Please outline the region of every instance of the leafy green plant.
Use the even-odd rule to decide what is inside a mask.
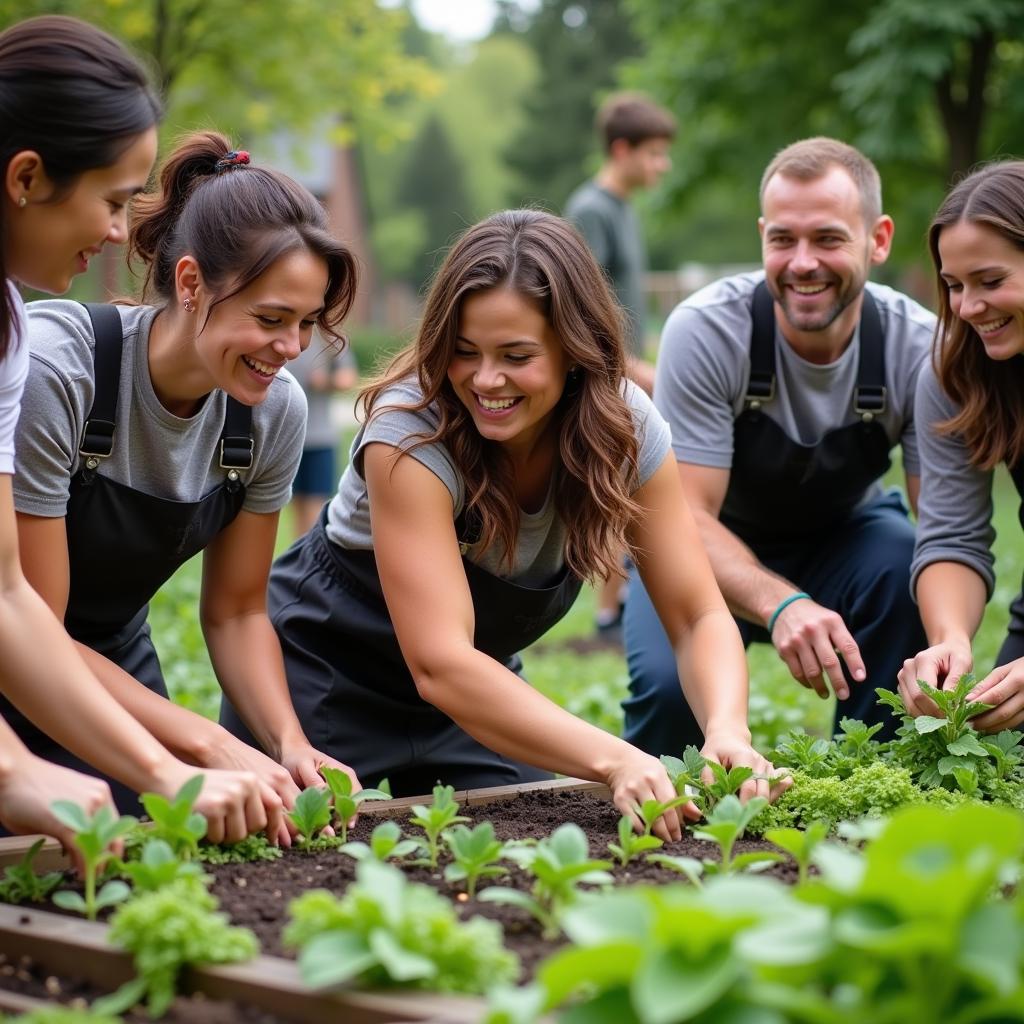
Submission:
[[[506,869],[494,863],[504,855],[504,845],[496,839],[493,824],[489,822],[482,822],[470,830],[464,825],[456,825],[445,834],[445,840],[454,859],[445,869],[444,876],[447,881],[466,881],[468,896],[475,897],[477,881],[482,877],[495,877],[506,873]]]
[[[518,974],[518,959],[503,947],[500,928],[496,923],[477,917],[461,923],[451,902],[429,886],[410,883],[397,867],[366,859],[356,866],[357,879],[340,899],[325,890],[311,890],[292,902],[290,907],[291,921],[284,934],[286,944],[300,948],[299,965],[305,982],[312,987],[332,986],[355,980],[368,986],[403,985],[440,991],[480,993],[496,983],[512,980]]]
[[[382,862],[390,859],[399,860],[418,850],[421,846],[416,840],[402,839],[402,831],[399,825],[392,821],[385,821],[377,825],[372,832],[369,844],[357,841],[349,841],[339,847],[339,851],[357,860],[364,860],[370,856]]]
[[[303,790],[295,800],[293,808],[287,815],[295,826],[299,834],[299,845],[309,852],[312,842],[324,828],[329,825],[331,818],[329,794],[322,787],[312,786]]]
[[[153,838],[144,845],[140,860],[121,864],[120,871],[131,880],[136,894],[155,891],[180,879],[189,877],[201,879],[205,877],[200,866],[196,863],[180,860],[166,840]]]
[[[814,853],[825,839],[829,830],[828,825],[822,822],[813,822],[805,829],[790,828],[770,829],[763,834],[766,840],[779,847],[791,856],[798,866],[798,883],[807,881],[809,867]]]
[[[646,832],[638,835],[634,830],[631,816],[625,815],[619,819],[617,830],[619,843],[609,842],[608,849],[623,868],[642,853],[660,848],[663,844],[662,840]]]
[[[206,835],[207,823],[203,815],[192,810],[203,785],[203,775],[197,775],[185,783],[171,801],[157,793],[145,793],[141,795],[141,800],[148,816],[152,819],[153,824],[150,835],[169,844],[175,856],[186,861],[198,856],[199,841]]]
[[[729,770],[717,762],[704,758],[695,746],[686,747],[682,760],[668,755],[662,755],[660,759],[678,794],[689,796],[706,817],[722,798],[737,794],[744,783],[756,775],[748,766],[737,766]],[[711,774],[711,782],[704,781],[707,773]]]
[[[340,830],[339,836],[342,843],[347,842],[348,824],[357,814],[361,803],[370,800],[384,800],[392,798],[389,790],[385,788],[387,784],[385,779],[381,789],[364,789],[354,792],[352,778],[344,771],[323,764],[320,770],[333,798],[335,816]]]
[[[53,872],[37,875],[33,867],[33,863],[45,840],[40,837],[26,852],[18,864],[6,867],[3,878],[0,882],[0,901],[13,904],[28,902],[40,903],[45,901],[53,890],[63,881],[63,872]]]
[[[831,773],[830,762],[831,745],[827,740],[807,734],[801,731],[794,731],[785,736],[772,754],[772,759],[776,765],[797,769],[809,777],[820,777]]]
[[[662,866],[682,875],[693,885],[699,888],[703,886],[702,879],[706,864],[711,862],[686,856],[678,856],[662,854],[650,854],[646,859],[650,862]]]
[[[767,863],[778,859],[777,855],[765,852],[746,853],[734,858],[732,852],[736,841],[742,837],[747,827],[769,804],[764,797],[753,797],[745,805],[734,795],[730,794],[721,798],[709,815],[705,824],[693,831],[696,839],[717,843],[721,854],[720,862],[705,862],[705,872],[714,871],[725,874],[746,869],[756,864]]]
[[[534,880],[529,894],[515,889],[492,887],[482,891],[478,897],[484,901],[511,904],[527,911],[541,924],[545,937],[554,938],[559,933],[561,916],[578,898],[580,884],[607,885],[613,880],[607,869],[612,866],[609,861],[590,859],[585,833],[574,823],[565,823],[557,828],[550,837],[539,841],[533,846],[506,847],[506,856],[516,861]]]
[[[98,872],[109,863],[113,856],[109,846],[129,831],[138,820],[130,816],[117,817],[108,805],[101,806],[91,817],[79,805],[69,801],[55,801],[51,807],[54,816],[74,833],[74,842],[81,853],[84,865],[84,896],[75,891],[63,890],[54,894],[53,901],[59,907],[84,914],[92,921],[99,910],[123,901],[130,895],[130,889],[123,881],[113,880],[105,883],[97,894],[96,887]]]
[[[271,843],[264,834],[253,834],[237,842],[221,844],[201,843],[199,847],[198,860],[214,865],[274,860],[282,857],[283,853],[280,847]]]
[[[469,818],[458,815],[459,805],[454,799],[454,787],[437,785],[433,789],[433,802],[429,805],[413,805],[410,819],[411,823],[423,829],[426,836],[426,846],[427,857],[424,863],[432,868],[437,867],[441,835],[454,824],[469,822]]]
[[[133,954],[136,976],[115,992],[97,1001],[93,1007],[103,1013],[121,1013],[145,999],[150,1017],[159,1017],[167,1010],[176,992],[178,976],[183,968],[190,965],[242,962],[257,955],[259,947],[255,936],[247,929],[231,926],[224,914],[217,912],[217,901],[197,878],[182,878],[158,890],[138,896],[117,910],[110,921],[109,941]]]

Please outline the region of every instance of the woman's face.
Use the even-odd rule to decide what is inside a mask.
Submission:
[[[121,244],[127,239],[127,209],[130,199],[145,187],[156,156],[157,130],[152,128],[136,137],[114,164],[84,172],[62,196],[45,175],[45,168],[41,169],[28,190],[26,206],[18,205],[19,196],[5,195],[5,266],[9,275],[26,286],[53,294],[61,294],[68,289],[74,276],[87,270],[90,259],[101,251],[106,242]]]
[[[952,312],[971,326],[979,337],[989,358],[1001,361],[1024,352],[1024,254],[995,230],[983,224],[961,221],[942,229],[938,241],[941,277],[945,283]]]
[[[529,451],[543,434],[564,391],[570,361],[557,335],[537,306],[509,288],[496,288],[473,294],[463,301],[454,354],[447,373],[455,393],[470,413],[480,434],[489,440]]]
[[[244,404],[257,405],[264,401],[275,377],[288,361],[295,358],[309,345],[317,317],[323,309],[328,283],[328,267],[323,259],[304,248],[284,254],[242,291],[211,307],[208,294],[200,283],[194,293],[195,310],[182,315],[195,319],[195,350],[203,380],[201,389],[220,388]]]

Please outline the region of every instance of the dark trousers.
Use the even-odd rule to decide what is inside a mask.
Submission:
[[[895,689],[902,662],[926,646],[918,611],[909,593],[909,570],[915,535],[900,494],[887,494],[849,516],[842,524],[823,535],[798,543],[756,545],[755,553],[764,566],[784,576],[822,605],[839,613],[858,644],[867,672],[866,681],[855,684],[847,674],[851,697],[838,705],[838,715],[885,725],[878,738],[888,738],[898,724],[887,708],[877,706],[876,687]],[[675,655],[643,585],[635,573],[630,580],[624,616],[624,640],[630,676],[630,697],[624,701],[626,740],[653,754],[680,755],[686,744],[703,745],[703,736],[682,694]],[[763,627],[737,620],[744,644],[771,641]]]
[[[1007,635],[1001,647],[996,660],[996,667],[1003,666],[1024,656],[1024,591],[1021,592],[1010,605],[1010,615]]]

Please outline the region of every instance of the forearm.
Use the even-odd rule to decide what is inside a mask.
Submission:
[[[748,713],[748,675],[745,653],[735,622],[726,610],[708,611],[682,634],[676,645],[679,673],[686,699],[704,735],[727,732],[749,740]]]
[[[214,670],[225,693],[261,747],[275,760],[280,761],[284,750],[290,746],[309,743],[295,713],[288,689],[280,643],[265,611],[259,610],[231,617],[215,623],[204,622],[203,629]]]
[[[752,550],[715,517],[705,510],[694,507],[694,516],[718,585],[731,611],[740,618],[758,625],[765,625],[780,602],[800,589],[791,582],[769,570],[759,562]]]
[[[981,576],[965,564],[954,562],[935,562],[925,567],[918,576],[916,592],[922,622],[930,645],[949,643],[969,648],[982,619],[987,598],[986,584]]]

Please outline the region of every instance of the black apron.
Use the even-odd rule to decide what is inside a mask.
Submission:
[[[996,666],[1003,666],[1024,656],[1024,581],[1023,579],[1021,593],[1011,602],[1007,636],[1002,645],[996,660]],[[1016,465],[1007,467],[1021,501],[1018,511],[1018,518],[1024,530],[1024,460],[1020,460]]]
[[[428,792],[438,779],[459,789],[549,779],[549,774],[501,756],[478,743],[441,711],[420,698],[403,657],[385,603],[373,552],[344,549],[327,539],[325,507],[319,523],[276,561],[271,573],[268,597],[270,614],[281,641],[293,704],[312,746],[352,766],[365,785],[374,785],[386,775],[396,796]],[[518,673],[523,665],[517,653],[537,640],[569,611],[581,588],[581,580],[565,568],[547,588],[524,587],[490,573],[463,557],[475,615],[474,647]],[[226,698],[222,706],[221,723],[241,739],[254,742]]]
[[[104,477],[98,470],[114,448],[123,343],[122,322],[117,306],[87,303],[95,339],[95,397],[85,425],[79,451],[81,464],[71,481],[66,517],[70,585],[65,624],[70,636],[110,659],[154,692],[168,696],[147,621],[149,600],[181,565],[204,548],[241,510],[246,491],[239,474],[253,462],[252,409],[228,397],[220,445],[220,464],[225,470],[225,482],[196,503],[159,498]],[[69,754],[0,697],[0,710],[32,752],[51,761],[99,774]],[[130,791],[109,779],[119,805],[135,803]]]
[[[744,408],[734,423],[734,451],[729,485],[720,516],[722,523],[749,544],[797,541],[836,528],[890,466],[891,443],[878,418],[886,409],[884,338],[878,307],[868,291],[864,291],[860,326],[859,359],[853,405],[860,421],[828,431],[815,445],[804,445],[790,438],[777,423],[762,412],[763,405],[774,398],[776,383],[776,325],[773,297],[763,281],[755,288],[752,311],[751,370]]]

